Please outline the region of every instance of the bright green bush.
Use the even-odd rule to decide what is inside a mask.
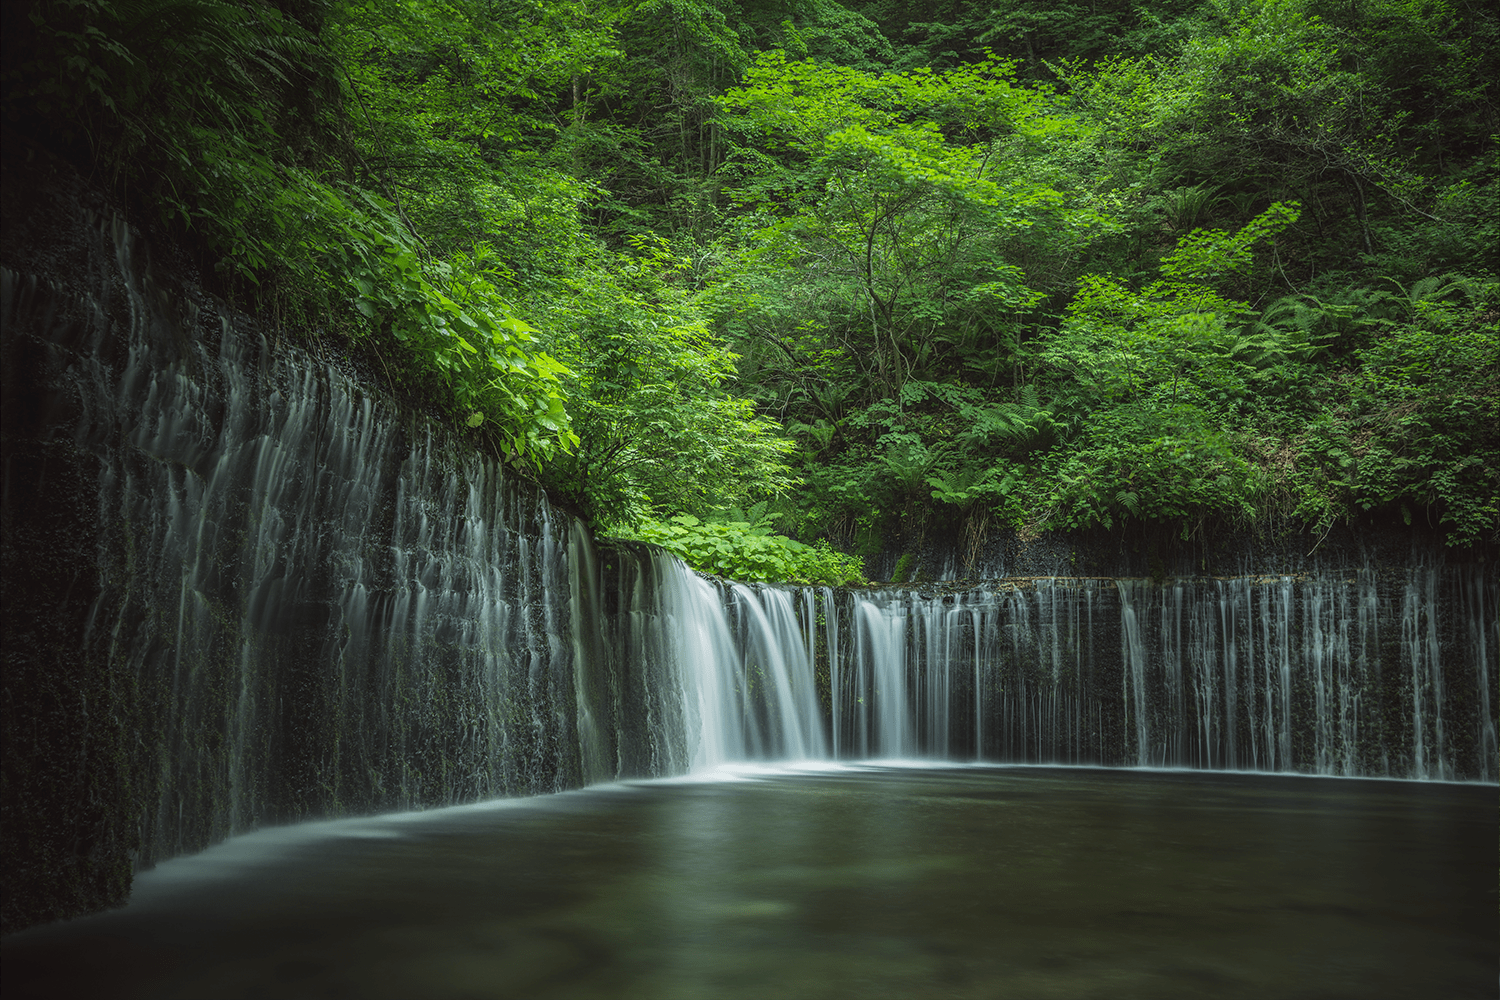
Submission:
[[[861,558],[834,551],[825,541],[811,546],[772,532],[768,524],[755,525],[748,521],[705,522],[692,515],[678,515],[665,522],[646,520],[633,531],[633,537],[660,545],[684,560],[692,568],[731,579],[748,581],[835,585],[860,585],[866,583]]]

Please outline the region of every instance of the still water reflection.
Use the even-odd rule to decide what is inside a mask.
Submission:
[[[266,831],[141,875],[132,905],[122,911],[13,935],[3,943],[5,997],[664,998],[873,997],[1043,998],[1130,997],[1495,997],[1497,968],[1496,788],[1489,786],[1097,769],[965,767],[869,767],[743,775],[737,779],[645,782],[536,799]]]

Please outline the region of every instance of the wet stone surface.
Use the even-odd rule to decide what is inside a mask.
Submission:
[[[536,799],[262,831],[139,876],[132,905],[120,911],[23,932],[3,941],[5,997],[429,997],[433,998],[1098,997],[1494,997],[1497,971],[1496,787],[1236,774],[1027,767],[868,768],[750,775],[737,780],[641,782]]]

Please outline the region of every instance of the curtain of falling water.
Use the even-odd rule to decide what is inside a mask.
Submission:
[[[645,555],[657,583],[640,591],[642,612],[661,633],[653,642],[617,643],[628,661],[671,663],[654,674],[681,685],[681,717],[690,748],[639,773],[740,760],[915,757],[1277,771],[1495,781],[1495,577],[1482,566],[1417,565],[1402,576],[1365,569],[1283,576],[1168,581],[1032,579],[937,596],[911,590],[841,591],[714,583],[657,552]]]
[[[133,282],[130,327],[76,360],[71,388],[85,403],[85,418],[67,432],[98,451],[102,581],[83,646],[107,646],[119,675],[135,678],[160,740],[145,776],[141,861],[168,856],[267,822],[557,790],[583,780],[577,735],[566,524],[560,524],[537,493],[510,484],[495,464],[453,447],[427,421],[403,419],[337,367],[225,321],[184,339]],[[132,236],[116,226],[116,250],[128,275]]]
[[[1496,578],[1483,564],[1447,566],[1417,563],[1401,580],[1365,568],[1283,577],[1173,580],[1032,580],[937,596],[906,590],[841,593],[827,619],[848,621],[848,640],[826,639],[831,706],[826,714],[835,754],[845,757],[907,756],[1306,772],[1325,774],[1495,781]]]
[[[1445,565],[1439,554],[1416,552],[1403,575],[1374,567],[1330,568],[1293,578],[1012,581],[939,597],[905,589],[833,592],[710,582],[647,547],[616,546],[597,554],[587,531],[426,420],[405,416],[340,366],[269,338],[249,325],[167,305],[137,261],[130,231],[106,226],[120,277],[81,294],[5,275],[7,334],[44,342],[56,418],[40,434],[74,448],[96,485],[97,595],[79,644],[130,687],[145,722],[131,794],[141,805],[138,863],[173,855],[267,822],[542,792],[628,775],[662,775],[733,760],[901,756],[1309,771],[1332,774],[1496,780],[1496,576],[1493,562]]]
[[[797,627],[785,595],[740,591],[753,664],[729,646],[724,603],[730,596],[659,553],[610,550],[601,556],[584,526],[554,514],[541,493],[454,441],[432,421],[404,414],[339,361],[322,360],[198,299],[180,301],[156,284],[128,227],[106,221],[96,225],[98,275],[64,285],[4,272],[7,358],[40,359],[17,379],[31,392],[27,447],[80,482],[95,505],[67,529],[94,542],[95,580],[78,647],[117,691],[114,723],[129,719],[128,784],[117,797],[138,867],[267,823],[552,791],[621,776],[681,773],[693,764],[756,756],[827,756],[807,652],[782,655]],[[741,700],[740,729],[716,726],[753,670],[776,692],[769,708],[757,689]],[[726,664],[722,691],[682,667],[683,661]]]

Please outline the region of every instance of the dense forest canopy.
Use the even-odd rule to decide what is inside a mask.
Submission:
[[[5,5],[5,128],[75,160],[199,254],[205,283],[271,319],[376,358],[394,383],[603,527],[663,542],[700,567],[753,578],[859,579],[859,561],[845,554],[895,521],[961,523],[968,536],[1155,523],[1187,535],[1221,525],[1284,525],[1316,533],[1371,509],[1436,526],[1454,546],[1500,539],[1500,117],[1495,100],[1500,19],[1490,4],[1439,0],[1184,0],[1155,4],[688,0],[60,0]]]

